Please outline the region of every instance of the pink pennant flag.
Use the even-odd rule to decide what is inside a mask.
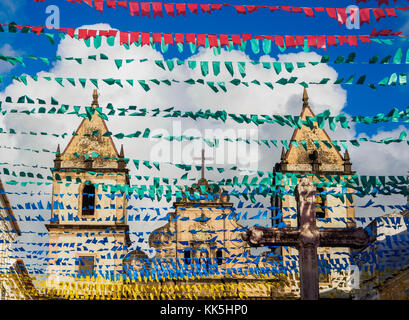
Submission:
[[[242,44],[241,40],[241,36],[239,35],[231,35],[232,39],[234,45],[240,45]]]
[[[287,48],[291,47],[295,47],[296,45],[294,40],[294,36],[290,35],[286,35],[285,37],[285,41]]]
[[[197,46],[205,46],[206,40],[206,34],[198,34],[196,35],[197,41]]]
[[[282,35],[276,35],[274,36],[275,42],[275,44],[280,47],[283,48],[284,48],[285,44],[284,46],[284,39]]]
[[[316,36],[312,35],[308,35],[307,37],[307,41],[308,47],[317,47],[317,41]]]
[[[317,37],[316,35],[317,43],[317,48],[320,49],[325,49],[326,51],[326,37],[323,35],[318,35]]]
[[[142,47],[146,45],[150,46],[150,33],[148,32],[141,32],[141,45]]]
[[[221,46],[225,46],[224,45],[228,46],[229,44],[229,38],[227,34],[220,34],[219,37]]]
[[[164,42],[166,46],[168,44],[173,45],[173,34],[171,33],[164,33]]]
[[[153,43],[161,43],[162,37],[162,33],[158,33],[156,32],[152,34]]]
[[[386,8],[383,10],[385,10],[389,18],[390,17],[397,17],[396,13],[394,8]]]
[[[303,48],[304,44],[304,36],[302,35],[296,35],[295,37],[296,41],[296,45],[298,46],[302,46]]]
[[[336,36],[330,35],[327,36],[327,41],[328,47],[331,46],[337,46],[337,43]]]

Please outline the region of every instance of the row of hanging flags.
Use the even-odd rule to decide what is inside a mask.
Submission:
[[[116,9],[118,7],[129,8],[131,16],[164,17],[164,12],[169,16],[174,17],[179,15],[186,16],[186,13],[198,14],[199,12],[211,14],[212,12],[219,11],[226,7],[234,8],[238,14],[250,14],[262,9],[267,9],[271,12],[282,11],[293,13],[303,13],[308,17],[315,17],[315,13],[319,13],[326,12],[330,18],[337,20],[341,24],[345,24],[347,20],[347,8],[304,7],[286,6],[256,5],[251,5],[219,3],[214,4],[182,3],[143,2],[137,1],[126,1],[106,0],[106,7]],[[392,8],[364,8],[360,9],[360,18],[361,24],[370,22],[370,12],[372,11],[376,21],[386,17],[397,17],[397,10],[407,10],[408,7]],[[69,0],[65,0],[75,4],[87,3],[90,7],[94,6],[95,10],[103,12],[104,0]],[[36,2],[45,2],[45,0],[33,0]]]

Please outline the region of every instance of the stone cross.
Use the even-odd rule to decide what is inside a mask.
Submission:
[[[316,227],[315,198],[316,188],[308,178],[303,178],[296,187],[295,194],[297,202],[298,220],[298,228],[267,228],[255,226],[248,229],[247,232],[242,234],[242,238],[252,246],[293,246],[297,248],[299,252],[300,293],[302,300],[319,300],[319,295],[318,264],[317,247],[342,247],[361,248],[366,246],[369,241],[369,235],[363,228],[350,228],[346,229],[334,228],[320,228]]]
[[[204,180],[205,160],[214,160],[211,158],[205,158],[205,151],[206,150],[202,149],[202,153],[201,158],[193,158],[193,160],[201,160],[201,179]]]

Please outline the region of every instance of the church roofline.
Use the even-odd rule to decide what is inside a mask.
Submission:
[[[307,109],[310,111],[313,117],[315,117],[315,114],[309,105],[308,100],[308,94],[306,88],[304,88],[303,99],[302,97],[303,105],[300,117],[302,119]],[[322,129],[322,131],[329,142],[334,148],[341,159],[344,160],[344,159],[339,151],[332,143],[331,139],[325,129]],[[295,147],[291,143],[288,149],[285,154],[284,159],[288,161],[288,159],[291,149]],[[300,129],[296,128],[293,132],[292,137],[291,135],[291,140],[295,140],[296,135]]]
[[[91,120],[87,119],[84,118],[81,122],[79,126],[77,128],[75,132],[77,134],[72,136],[69,142],[65,148],[63,152],[63,154],[65,154],[72,142],[75,136],[77,136],[79,132],[79,130],[83,125],[85,121],[92,121],[93,117],[98,116],[94,113],[91,118]],[[98,100],[99,99],[95,97],[95,92],[96,94],[97,90],[94,90],[93,95],[93,101],[91,106],[93,107],[95,106],[99,106]],[[120,154],[119,154],[115,144],[111,136],[108,136],[113,146],[116,156],[116,157],[120,158]],[[107,126],[105,120],[101,118],[104,128],[107,131],[109,131]]]

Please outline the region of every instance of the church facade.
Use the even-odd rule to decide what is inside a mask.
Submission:
[[[119,154],[110,136],[102,136],[107,130],[106,122],[95,113],[88,119],[83,120],[62,154],[58,148],[53,170],[52,203],[51,221],[46,226],[49,232],[49,273],[48,284],[49,288],[58,288],[61,282],[75,282],[75,278],[99,276],[111,279],[122,270],[122,261],[128,249],[130,243],[126,209],[127,199],[125,195],[118,191],[113,193],[105,186],[129,185],[123,148]],[[98,108],[98,94],[94,90],[92,108]]]
[[[127,221],[127,196],[118,191],[110,193],[106,185],[128,186],[130,182],[124,159],[123,148],[118,152],[111,138],[97,134],[107,131],[106,122],[95,113],[88,119],[84,119],[62,154],[58,148],[53,174],[52,218],[47,227],[49,231],[49,277],[50,287],[58,289],[58,282],[76,282],[80,276],[96,276],[109,277],[113,274],[133,275],[134,282],[122,282],[130,292],[136,288],[140,294],[128,294],[132,298],[211,298],[247,298],[260,299],[283,298],[297,298],[299,294],[297,278],[271,273],[277,262],[265,257],[256,262],[247,244],[239,237],[243,228],[234,217],[234,206],[224,189],[216,189],[208,183],[203,174],[200,180],[185,191],[182,199],[174,203],[175,212],[169,214],[169,221],[150,235],[148,244],[157,251],[156,255],[150,260],[143,251],[130,251],[129,228]],[[332,143],[325,130],[315,127],[311,128],[295,129],[292,140],[306,140],[306,148],[291,146],[288,151],[282,153],[281,160],[274,168],[274,175],[289,173],[305,173],[337,175],[352,175],[350,159],[347,152],[342,156]],[[318,226],[343,228],[355,225],[353,202],[344,202],[326,195],[330,191],[346,191],[339,187],[318,190],[317,216],[322,219],[331,218],[329,223],[317,222]],[[287,195],[272,198],[273,216],[282,213],[281,221],[292,227],[297,227],[297,219],[286,208],[297,207],[294,196]],[[351,293],[346,285],[346,274],[331,273],[323,275],[320,284],[323,293],[339,289],[345,298]],[[348,256],[349,248],[319,248],[320,260],[344,258]],[[297,252],[292,248],[283,248],[280,252],[283,257],[282,265],[296,266]],[[308,97],[305,90],[301,116],[302,120],[315,116],[308,104]],[[333,147],[316,147],[315,140],[326,142]],[[98,93],[94,91],[92,108],[98,107]],[[346,218],[346,224],[332,218]],[[63,182],[77,182],[69,184]]]

